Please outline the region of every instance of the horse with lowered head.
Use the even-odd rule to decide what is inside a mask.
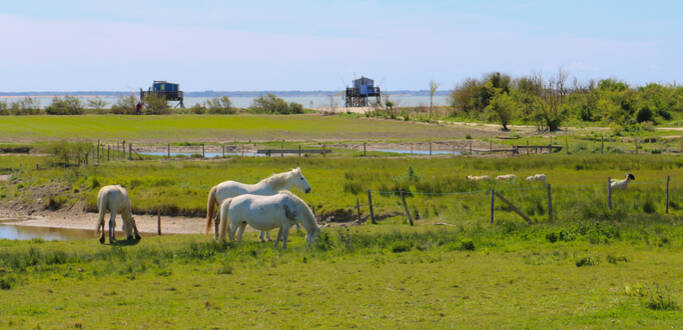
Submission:
[[[105,243],[104,228],[105,224],[104,219],[106,212],[110,213],[109,228],[108,234],[110,243],[115,242],[115,216],[120,213],[123,220],[122,228],[128,240],[134,238],[139,241],[140,237],[136,224],[131,211],[131,204],[126,189],[118,185],[109,185],[103,187],[99,190],[97,202],[99,213],[99,217],[96,229],[97,234],[100,235],[101,229],[100,243]]]
[[[291,190],[294,186],[307,193],[311,192],[311,187],[302,173],[301,168],[296,168],[289,171],[272,175],[255,184],[246,184],[234,181],[225,181],[211,188],[208,196],[206,226],[206,235],[211,230],[212,223],[216,217],[216,206],[221,204],[225,199],[234,197],[245,194],[259,195],[264,196],[274,195],[283,190]],[[215,221],[214,236],[218,239],[219,231],[219,221]],[[263,240],[263,231],[260,238]]]
[[[281,191],[275,195],[265,196],[247,194],[224,200],[219,209],[220,221],[220,232],[219,239],[224,239],[227,231],[231,240],[235,240],[235,233],[238,229],[237,240],[241,240],[245,228],[247,224],[258,230],[268,231],[279,227],[278,236],[275,243],[276,248],[281,238],[283,242],[283,249],[286,249],[289,230],[292,225],[300,223],[306,231],[306,241],[311,244],[320,233],[320,228],[316,223],[314,213],[303,200],[289,191]]]

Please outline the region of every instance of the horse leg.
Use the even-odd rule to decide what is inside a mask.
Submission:
[[[264,231],[260,231],[259,238],[259,239],[261,243],[265,242],[264,237],[266,232]]]
[[[220,203],[219,205],[219,209],[216,213],[214,217],[214,236],[215,240],[218,240],[219,238],[219,226],[221,219],[220,221],[220,216],[219,216],[221,212],[220,207]]]
[[[283,250],[285,250],[287,246],[288,237],[290,228],[290,224],[286,224],[282,226],[283,234]]]
[[[239,227],[238,236],[238,241],[241,241],[242,239],[243,234],[247,225],[246,223],[242,223]]]
[[[240,226],[233,223],[232,224],[230,228],[229,235],[231,241],[235,241],[235,233],[239,227]],[[227,219],[226,221],[228,221]]]
[[[134,239],[136,240],[140,240],[141,238],[138,231],[135,221],[133,220],[132,224],[134,233]]]
[[[115,222],[116,212],[112,210],[109,222],[109,240],[110,244],[114,242],[115,240]]]
[[[98,218],[98,221],[97,225],[96,230],[99,231],[101,227],[101,232],[99,240],[101,244],[104,244],[105,240],[104,221],[105,213],[104,215],[104,210],[100,210]]]
[[[267,241],[272,241],[272,240],[269,234],[269,231],[266,231],[265,234]]]
[[[283,229],[281,226],[278,231],[278,235],[274,245],[275,248],[279,247],[278,246],[279,242],[283,235]]]

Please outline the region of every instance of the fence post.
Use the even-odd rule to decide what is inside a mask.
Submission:
[[[455,155],[456,144],[454,142],[452,145],[452,156],[456,156]]]
[[[365,158],[366,154],[366,142],[363,142],[363,155]]]
[[[284,157],[284,141],[285,140],[281,141],[281,157]]]
[[[202,158],[205,158],[205,152],[204,143],[201,144],[202,150]]]
[[[492,146],[492,142],[490,139],[489,144],[489,151],[492,152],[493,150]]]
[[[552,136],[550,136],[550,142],[548,146],[549,152],[547,153],[551,154],[552,152]]]
[[[412,217],[407,206],[407,204],[405,198],[404,191],[402,188],[400,191],[400,196],[402,200],[403,205],[407,216],[409,220],[410,225],[412,226],[414,225]]]
[[[223,142],[222,147],[222,158],[225,158],[225,145]]]
[[[529,141],[527,139],[526,141],[526,154],[529,155],[530,153]]]
[[[110,161],[110,145],[107,145],[107,161]]]
[[[129,143],[128,146],[129,146],[128,159],[131,160],[132,160],[132,143]]]
[[[125,144],[125,139],[122,143],[122,159],[124,159],[125,161],[126,157]]]
[[[414,151],[414,144],[411,143],[410,146],[410,152],[411,156],[413,155]]]
[[[245,146],[243,143],[241,147],[242,151],[242,157],[246,156],[245,155]]]
[[[569,137],[565,136],[565,141],[566,153],[569,154],[569,151],[568,138]]]
[[[432,143],[430,140],[429,145],[429,155],[431,158],[432,154]]]
[[[162,235],[161,228],[161,221],[160,210],[158,207],[157,214],[157,231],[158,235]]]
[[[612,194],[611,183],[611,179],[612,178],[608,177],[608,207],[611,212],[612,208]]]
[[[301,144],[299,144],[298,149],[298,155],[300,159],[302,155],[302,148]]]
[[[98,138],[97,143],[97,163],[100,163],[101,162],[100,153],[100,141]]]
[[[670,176],[667,176],[666,185],[666,202],[665,213],[668,214],[669,212],[669,205],[670,201],[669,196],[669,190]]]
[[[553,220],[552,200],[551,189],[551,184],[547,184],[548,203],[548,218],[549,222],[552,222]]]
[[[493,224],[494,220],[494,191],[495,190],[491,189],[490,198],[490,223]]]
[[[469,153],[471,156],[472,152],[472,141],[469,141]]]
[[[356,196],[356,207],[357,211],[358,221],[359,223],[361,220],[361,214],[359,200],[358,196]]]
[[[605,153],[604,152],[604,137],[605,136],[601,135],[601,154]]]
[[[635,153],[636,154],[638,154],[638,138],[636,137],[634,137]]]
[[[324,158],[326,155],[325,156],[326,152],[326,146],[324,143],[322,146],[322,154]]]
[[[376,224],[375,218],[374,217],[374,213],[372,200],[371,195],[371,190],[369,189],[367,190],[368,196],[369,206],[371,221],[372,224]]]

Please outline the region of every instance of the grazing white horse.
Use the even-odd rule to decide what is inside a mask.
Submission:
[[[311,192],[311,187],[302,173],[300,167],[286,172],[272,175],[255,184],[246,184],[234,181],[225,181],[211,188],[208,197],[206,227],[206,233],[209,233],[212,223],[217,216],[215,212],[216,206],[221,204],[225,199],[234,197],[245,194],[260,195],[265,196],[277,194],[280,190],[291,190],[294,186],[307,193]],[[214,235],[217,240],[219,233],[219,221],[215,221]],[[261,232],[260,237],[263,242],[264,232]],[[266,231],[266,236],[270,239],[269,235]]]
[[[491,178],[487,175],[479,176],[468,175],[467,178],[468,180],[475,181],[489,180]]]
[[[109,243],[115,242],[115,216],[120,213],[123,220],[122,228],[128,240],[134,238],[139,241],[140,237],[136,224],[131,211],[131,204],[126,189],[118,185],[109,185],[103,187],[99,190],[97,202],[99,213],[99,218],[96,229],[98,236],[101,229],[100,243],[105,243],[104,229],[105,225],[104,218],[106,213],[110,212],[109,229]]]
[[[320,227],[316,224],[314,214],[304,201],[289,191],[280,191],[277,195],[265,196],[246,194],[224,200],[219,209],[220,221],[220,239],[225,239],[225,235],[228,230],[230,239],[235,241],[235,232],[239,229],[236,240],[241,240],[245,228],[247,224],[258,230],[268,231],[279,227],[278,236],[275,243],[276,248],[281,238],[283,242],[283,249],[286,249],[289,230],[294,223],[299,223],[306,229],[306,241],[311,244],[320,233]]]
[[[635,176],[633,174],[629,173],[628,173],[625,179],[621,180],[617,180],[613,179],[610,180],[610,185],[611,189],[626,189],[628,185],[628,184],[631,180],[635,180]]]
[[[536,175],[528,176],[526,179],[526,181],[538,181],[545,182],[546,180],[546,175],[544,174],[534,174]]]
[[[496,180],[513,180],[517,179],[517,176],[513,174],[509,174],[505,175],[500,175],[496,177]]]

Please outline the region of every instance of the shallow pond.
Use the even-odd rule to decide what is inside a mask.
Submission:
[[[376,151],[381,152],[404,154],[426,155],[430,154],[429,150],[420,150],[400,149],[376,149]],[[430,153],[433,155],[462,155],[462,153],[457,151],[448,151],[438,150],[434,150]]]
[[[21,240],[30,240],[35,238],[39,238],[45,240],[66,240],[87,239],[91,239],[95,240],[96,237],[95,230],[58,228],[25,226],[14,224],[8,224],[0,223],[0,239]]]

